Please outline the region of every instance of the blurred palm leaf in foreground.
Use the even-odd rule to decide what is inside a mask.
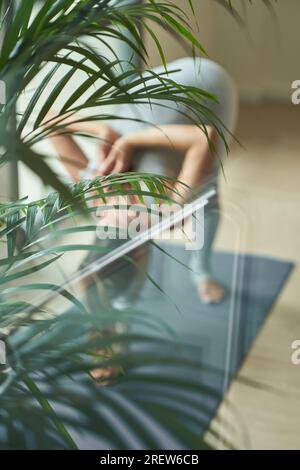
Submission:
[[[85,293],[73,292],[74,285],[55,283],[48,270],[67,252],[96,252],[100,260],[107,252],[104,246],[62,242],[67,234],[82,234],[96,231],[97,219],[82,219],[82,213],[54,192],[46,198],[31,204],[23,202],[1,205],[1,237],[7,241],[0,260],[1,268],[0,329],[3,333],[7,348],[7,363],[0,372],[1,415],[0,426],[0,448],[76,448],[76,436],[90,436],[100,446],[108,448],[158,448],[165,446],[180,448],[208,448],[198,430],[205,425],[205,416],[208,412],[201,398],[220,399],[220,392],[202,384],[198,377],[203,366],[187,357],[183,353],[171,354],[169,348],[177,350],[176,339],[169,327],[148,314],[127,309],[118,312],[103,302],[102,296],[94,297],[94,308],[85,300]],[[69,188],[74,198],[94,199],[104,194],[105,186],[109,185],[113,194],[123,194],[118,177],[111,176],[92,182],[83,182]],[[166,178],[151,175],[124,174],[123,181],[133,183],[136,193],[162,197],[161,187],[170,184]],[[93,369],[109,370],[113,367],[118,373],[117,384],[105,389],[107,375],[95,382],[90,375]],[[159,375],[152,366],[175,366],[173,373]],[[25,235],[21,249],[16,247],[17,231],[22,225]],[[168,339],[160,339],[158,331],[166,331]],[[141,180],[147,189],[142,192],[138,188]],[[120,323],[124,326],[120,332],[116,327]],[[61,225],[71,220],[71,226]],[[170,384],[174,393],[170,397]],[[142,333],[145,324],[147,333]],[[191,398],[185,399],[188,391]],[[51,299],[57,302],[51,306]],[[91,213],[97,208],[90,208]]]
[[[97,39],[100,48],[110,46],[112,39],[120,40],[129,45],[147,66],[147,55],[138,27],[154,22],[189,43],[195,51],[203,52],[202,46],[189,29],[189,18],[170,1],[152,1],[137,6],[124,0],[47,0],[40,2],[29,0],[18,2],[0,0],[2,39],[0,62],[0,79],[6,83],[7,101],[0,115],[0,153],[1,163],[22,161],[46,183],[59,191],[29,205],[23,200],[0,204],[1,225],[0,296],[0,329],[7,348],[7,362],[0,370],[0,448],[76,448],[76,436],[88,433],[100,441],[104,448],[161,448],[163,435],[169,447],[208,448],[199,433],[206,410],[199,396],[220,398],[219,393],[196,380],[196,373],[204,367],[182,356],[139,353],[138,344],[148,345],[151,352],[161,343],[154,331],[167,326],[140,312],[126,310],[119,312],[99,303],[97,308],[89,309],[82,297],[69,286],[54,282],[49,272],[67,253],[96,252],[100,258],[108,252],[104,247],[93,244],[63,243],[64,236],[96,232],[96,221],[87,217],[96,209],[87,207],[86,200],[102,197],[108,184],[112,190],[111,195],[124,195],[127,191],[122,183],[129,183],[135,195],[166,198],[166,188],[171,183],[168,179],[152,175],[118,175],[70,186],[63,184],[47,163],[45,156],[36,152],[35,145],[51,133],[64,130],[63,118],[75,118],[81,110],[88,111],[88,121],[115,118],[106,110],[111,106],[127,103],[140,103],[165,101],[183,103],[190,109],[197,123],[209,122],[214,125],[226,144],[222,124],[207,110],[207,100],[216,100],[199,89],[181,86],[172,80],[172,74],[162,74],[157,85],[149,85],[150,76],[142,76],[133,63],[123,64],[113,49],[114,61],[92,50],[85,38]],[[57,111],[61,120],[45,120],[60,96],[64,98],[65,88],[78,69],[86,74],[85,80],[73,90]],[[110,369],[113,365],[119,372],[118,385],[106,389],[92,379],[90,373],[93,368]],[[47,66],[43,81],[39,82],[21,115],[17,113],[19,99]],[[150,366],[157,364],[176,365],[176,374],[157,377]],[[153,327],[153,335],[132,334],[130,323],[139,324],[150,323]],[[41,98],[54,75],[63,66],[67,66],[61,77],[41,104]],[[49,295],[69,304],[61,310],[48,304]],[[83,206],[87,215],[82,224],[76,222]],[[165,63],[162,47],[153,32],[152,37]],[[117,322],[130,326],[121,332],[115,332]],[[189,378],[179,375],[180,368],[190,371]],[[195,397],[188,402],[184,398],[187,390]],[[148,373],[139,371],[139,366],[149,366]],[[171,384],[175,393],[171,398],[167,386]],[[170,330],[170,344],[177,344]],[[79,100],[87,91],[88,96],[83,102]],[[100,78],[101,86],[93,87]],[[22,227],[23,240],[18,239]]]
[[[17,2],[0,0],[0,9],[2,13],[2,43],[0,59],[0,78],[7,86],[7,103],[0,116],[1,163],[14,160],[22,161],[45,182],[66,195],[67,187],[62,184],[46,162],[44,155],[38,155],[32,147],[55,131],[63,131],[65,124],[61,123],[66,116],[70,119],[82,110],[89,111],[86,120],[101,120],[115,117],[108,110],[114,106],[126,103],[145,103],[150,101],[181,102],[191,109],[196,123],[212,122],[224,139],[222,126],[207,108],[206,102],[217,98],[209,95],[200,89],[179,86],[172,78],[172,74],[163,73],[156,84],[150,83],[152,74],[142,76],[133,61],[125,64],[117,55],[112,46],[114,39],[125,43],[147,68],[147,53],[140,32],[141,28],[146,27],[159,50],[162,62],[166,64],[161,45],[151,29],[151,22],[167,28],[174,34],[184,39],[198,53],[204,52],[202,46],[190,30],[186,13],[170,1],[153,1],[135,4],[127,0],[62,0],[38,2],[33,0]],[[15,117],[20,97],[34,85],[34,93],[20,116]],[[78,70],[85,74],[83,82],[77,85],[70,95],[66,94],[66,88]],[[65,96],[65,100],[57,112],[61,120],[47,119],[47,113]],[[63,71],[49,93],[47,87],[63,66]],[[92,49],[87,39],[91,39],[99,45]],[[42,80],[36,80],[41,72],[45,73]]]

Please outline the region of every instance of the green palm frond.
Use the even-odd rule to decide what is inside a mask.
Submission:
[[[7,365],[0,368],[0,449],[72,449],[77,447],[78,437],[83,434],[97,437],[106,448],[160,448],[163,434],[171,447],[207,449],[203,436],[209,411],[204,399],[220,401],[221,393],[196,378],[207,367],[185,356],[184,351],[178,351],[176,334],[163,320],[142,312],[126,309],[120,312],[106,303],[104,275],[93,303],[87,301],[80,289],[53,277],[53,269],[71,253],[77,258],[81,251],[100,258],[110,253],[111,248],[103,244],[78,242],[78,237],[96,232],[97,222],[93,216],[98,209],[87,203],[100,198],[105,202],[102,210],[110,210],[110,197],[132,195],[170,201],[167,190],[175,182],[171,179],[149,174],[132,174],[113,175],[72,185],[64,184],[50,167],[47,158],[36,150],[35,145],[55,132],[67,132],[63,119],[73,117],[75,122],[80,111],[89,110],[89,121],[118,118],[108,109],[116,105],[164,102],[163,107],[174,101],[185,105],[199,126],[208,121],[215,127],[226,145],[226,131],[220,121],[208,110],[207,102],[218,99],[197,88],[180,86],[172,77],[172,73],[142,75],[134,63],[123,63],[111,45],[113,39],[127,44],[148,69],[148,59],[139,28],[146,27],[164,63],[164,51],[150,25],[155,23],[182,40],[201,55],[205,53],[202,45],[190,30],[187,14],[170,0],[153,0],[136,6],[126,0],[67,0],[21,1],[12,15],[13,0],[0,0],[2,39],[0,59],[0,77],[7,85],[7,104],[0,114],[0,163],[16,160],[22,161],[42,179],[58,191],[30,204],[25,199],[0,204],[0,238],[1,244],[0,273],[0,332],[7,346]],[[108,370],[113,366],[119,373],[117,385],[106,388],[91,379],[90,372],[97,367]],[[66,85],[78,70],[85,74],[82,82],[66,96]],[[32,86],[34,90],[22,113],[16,112],[20,98]],[[57,111],[58,120],[47,118],[48,113],[63,96],[63,103]],[[235,16],[234,2],[218,0]],[[97,41],[99,45],[98,53],[88,44],[88,38]],[[60,77],[48,94],[47,87],[63,69]],[[132,323],[142,331],[146,325],[146,334],[131,331]],[[112,55],[112,61],[99,51],[107,48]],[[117,333],[115,326],[120,323],[129,328]],[[168,338],[162,341],[159,336],[163,329]],[[76,242],[64,240],[71,235],[76,236]],[[44,79],[34,83],[40,73],[44,73]],[[162,369],[161,375],[155,372],[157,364]],[[187,0],[192,12],[194,2]],[[155,85],[151,84],[152,77],[158,79]],[[54,308],[50,302],[57,300]],[[232,442],[225,442],[230,449]],[[221,374],[210,369],[210,373]]]
[[[6,83],[8,101],[4,110],[0,115],[0,136],[4,148],[1,155],[2,164],[14,158],[22,161],[42,179],[66,196],[66,188],[42,156],[36,153],[32,146],[55,131],[62,130],[65,124],[58,125],[49,119],[46,128],[42,124],[49,111],[54,107],[59,97],[66,96],[64,103],[57,113],[62,119],[84,110],[90,111],[87,120],[97,120],[113,118],[107,109],[117,105],[126,103],[165,102],[182,102],[191,110],[197,123],[210,122],[215,126],[226,144],[225,133],[221,123],[208,109],[207,101],[217,99],[198,89],[178,85],[167,72],[158,76],[158,83],[154,85],[149,82],[154,75],[142,76],[134,64],[128,64],[122,73],[122,60],[116,56],[113,62],[100,52],[113,40],[118,40],[128,45],[135,55],[139,57],[147,69],[147,55],[140,32],[140,28],[151,28],[151,23],[168,28],[175,34],[181,37],[200,53],[204,53],[203,47],[189,29],[186,13],[179,7],[168,1],[152,1],[141,4],[134,4],[125,0],[82,0],[78,2],[72,2],[68,0],[46,1],[39,3],[31,0],[19,3],[14,15],[10,15],[10,23],[3,33],[0,60],[0,79]],[[16,123],[12,124],[11,118],[21,96],[44,70],[52,65],[44,78],[34,85],[35,91]],[[76,86],[71,93],[66,95],[66,87],[70,80],[79,69],[87,75],[82,84]],[[45,100],[43,97],[49,83],[64,66],[62,73]],[[159,50],[163,63],[167,63],[158,39],[152,29],[151,37]],[[99,42],[97,51],[87,43],[88,37]],[[9,2],[0,2],[0,9],[6,4],[12,9],[15,5],[13,0]],[[95,107],[103,109],[103,113],[95,112]],[[82,101],[87,92],[88,96]],[[18,141],[18,145],[11,144]]]
[[[48,268],[55,265],[58,258],[68,252],[78,253],[83,247],[76,244],[63,245],[61,241],[66,235],[95,231],[96,222],[85,216],[59,194],[52,193],[45,198],[29,204],[22,200],[14,204],[2,204],[0,208],[2,225],[1,240],[7,242],[7,252],[0,260],[1,295],[0,300],[0,330],[6,332],[7,366],[0,371],[1,418],[0,431],[0,448],[33,448],[68,449],[77,448],[79,435],[95,436],[106,447],[131,448],[160,448],[161,444],[154,429],[158,430],[172,446],[204,449],[208,447],[201,436],[206,428],[208,410],[202,399],[221,400],[220,391],[196,378],[204,369],[204,365],[187,357],[184,352],[177,351],[178,339],[170,326],[151,314],[130,309],[118,311],[106,305],[100,294],[95,297],[93,307],[81,296],[72,292],[72,286],[62,286],[46,280],[52,278]],[[113,175],[71,186],[70,191],[75,197],[88,198],[90,193],[109,185],[112,193],[123,194],[126,190],[120,190],[120,177]],[[144,182],[149,189],[146,193],[161,199],[160,189],[171,181],[167,178],[146,174],[122,174],[121,182]],[[90,371],[98,367],[109,370],[112,366],[119,371],[118,384],[107,389],[90,377]],[[63,309],[53,309],[36,294],[50,292],[55,299],[56,293],[65,300]],[[94,244],[83,245],[87,252],[98,250],[99,259],[108,250]],[[22,246],[17,246],[15,234],[21,228],[25,234]],[[44,282],[31,281],[30,274],[43,273]],[[115,326],[120,323],[129,327],[121,332],[114,331]],[[135,194],[145,193],[138,185],[133,185]],[[168,374],[154,372],[158,368],[169,370]],[[127,433],[120,432],[119,425],[126,425]],[[62,222],[72,220],[71,226],[61,226]],[[188,404],[184,398],[187,392],[191,395]],[[170,354],[170,348],[178,352]],[[109,357],[102,351],[110,351]],[[165,338],[160,339],[163,330]]]
[[[70,186],[69,191],[72,196],[72,200],[63,198],[57,193],[51,193],[44,199],[28,204],[24,201],[14,204],[0,204],[0,217],[2,228],[0,235],[1,239],[6,241],[7,251],[6,256],[0,260],[1,273],[0,280],[3,295],[13,294],[27,290],[40,290],[56,292],[68,299],[76,306],[85,311],[84,307],[77,299],[64,289],[50,282],[42,284],[19,284],[11,286],[12,283],[18,282],[37,272],[42,271],[62,257],[65,253],[82,251],[93,252],[99,256],[109,254],[110,249],[104,246],[100,246],[95,243],[91,245],[79,243],[67,244],[60,241],[66,236],[71,234],[96,233],[98,219],[91,216],[112,209],[124,209],[121,205],[109,202],[111,198],[127,195],[142,197],[151,197],[158,202],[162,200],[170,201],[170,197],[166,194],[165,189],[174,181],[170,178],[157,175],[125,173],[119,176],[112,175],[91,181],[84,181]],[[98,199],[103,196],[104,205],[86,208],[86,212],[90,217],[82,222],[82,210],[74,208],[74,202],[80,200],[83,205]],[[21,247],[17,245],[17,232],[20,228],[24,233],[24,239]],[[60,225],[68,220],[72,222],[71,226],[65,228]],[[124,184],[131,183],[128,189],[124,188]],[[140,207],[145,210],[151,214],[151,209]],[[141,183],[145,185],[146,189],[141,189]],[[11,317],[8,322],[14,323]],[[103,191],[110,189],[109,193]]]

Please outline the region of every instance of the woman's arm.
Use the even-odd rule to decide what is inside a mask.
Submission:
[[[207,137],[211,140],[215,133],[214,129],[210,126],[206,126],[207,136],[204,133],[197,125],[166,125],[158,128],[151,127],[136,133],[129,134],[126,138],[127,144],[132,146],[133,148],[142,147],[164,147],[175,148],[176,150],[185,152],[194,145],[203,144],[203,142],[207,143]]]
[[[180,182],[176,183],[174,188],[180,195],[172,192],[171,197],[179,202],[183,202],[188,199],[193,192],[198,191],[207,183],[213,172],[215,160],[215,152],[210,149],[206,138],[203,134],[203,139],[191,145],[187,151],[179,174],[176,179]],[[216,133],[212,128],[208,129],[209,138],[214,148],[217,140]],[[185,188],[182,184],[178,183],[182,182],[192,190]]]
[[[147,129],[138,133],[129,135],[128,139],[133,147],[143,146],[148,147],[172,147],[178,151],[186,152],[185,157],[178,179],[193,188],[209,176],[214,167],[214,156],[212,151],[216,144],[216,131],[210,126],[206,126],[206,135],[198,126],[192,125],[168,125],[160,128],[161,129],[151,128]],[[207,143],[209,138],[211,146]]]
[[[216,131],[210,126],[206,127],[207,136],[197,125],[166,125],[159,128],[150,128],[122,137],[115,143],[107,157],[100,166],[99,173],[105,175],[105,174],[122,172],[127,169],[131,160],[133,151],[139,148],[171,147],[186,154],[183,163],[178,179],[193,189],[198,189],[206,182],[213,170],[215,157],[213,149],[216,144]],[[184,189],[183,185],[178,184],[176,187],[182,194],[184,198],[188,197],[188,191]],[[209,138],[211,146],[207,143]]]
[[[71,177],[74,182],[78,182],[80,179],[80,171],[84,169],[88,165],[88,160],[84,153],[71,136],[65,135],[61,135],[57,134],[55,135],[50,135],[49,138],[54,146],[61,160]]]
[[[51,111],[47,115],[44,125],[47,129],[47,124],[65,125],[63,131],[87,133],[97,136],[101,142],[99,147],[98,156],[99,164],[105,159],[113,144],[120,136],[104,122],[98,122],[83,121],[84,116],[74,115],[63,120],[55,112]],[[76,183],[80,178],[80,171],[86,168],[89,160],[75,141],[71,135],[64,134],[57,129],[57,132],[49,135],[49,138],[53,144],[59,156],[71,177]],[[80,122],[74,122],[76,119],[80,119]]]

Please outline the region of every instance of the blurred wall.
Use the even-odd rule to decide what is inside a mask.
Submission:
[[[273,0],[275,16],[267,9],[262,0],[254,0],[250,6],[248,0],[233,0],[233,6],[237,7],[244,22],[243,26],[239,25],[215,0],[193,0],[197,19],[193,23],[193,29],[199,39],[204,45],[210,57],[226,67],[238,84],[242,100],[258,100],[265,99],[290,101],[291,83],[295,80],[300,78],[300,70],[297,52],[299,48],[300,38],[300,0]],[[169,61],[187,54],[184,49],[170,38],[166,32],[156,29]],[[159,55],[152,41],[146,36],[152,62],[155,66],[160,62]],[[191,17],[188,0],[172,0],[179,6],[186,10]]]

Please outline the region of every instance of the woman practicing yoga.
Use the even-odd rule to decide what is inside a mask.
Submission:
[[[211,153],[206,136],[198,127],[192,123],[190,112],[183,104],[169,103],[155,104],[121,105],[116,114],[121,118],[106,123],[100,122],[96,123],[82,122],[70,125],[71,130],[92,133],[104,141],[98,152],[97,161],[92,162],[70,136],[57,134],[50,137],[59,155],[65,159],[64,163],[72,179],[76,181],[83,177],[89,178],[93,176],[130,171],[159,174],[175,178],[199,192],[204,188],[214,188],[217,194],[205,209],[204,232],[204,244],[201,250],[191,252],[191,264],[193,280],[203,303],[216,303],[222,300],[224,293],[223,289],[215,279],[211,271],[211,249],[219,221],[219,209],[217,193],[217,178],[219,163],[224,153],[225,147],[215,130],[207,124],[207,133],[216,148],[216,152]],[[215,63],[207,59],[184,58],[168,64],[168,71],[176,70],[171,79],[182,85],[197,87],[216,96],[219,102],[209,101],[207,106],[222,122],[229,132],[228,139],[233,131],[237,116],[238,100],[234,83],[224,69]],[[165,72],[163,66],[153,69],[156,74]],[[181,203],[189,196],[185,190],[181,195]],[[184,187],[179,185],[176,189],[180,190]],[[159,79],[153,78],[154,82]]]

